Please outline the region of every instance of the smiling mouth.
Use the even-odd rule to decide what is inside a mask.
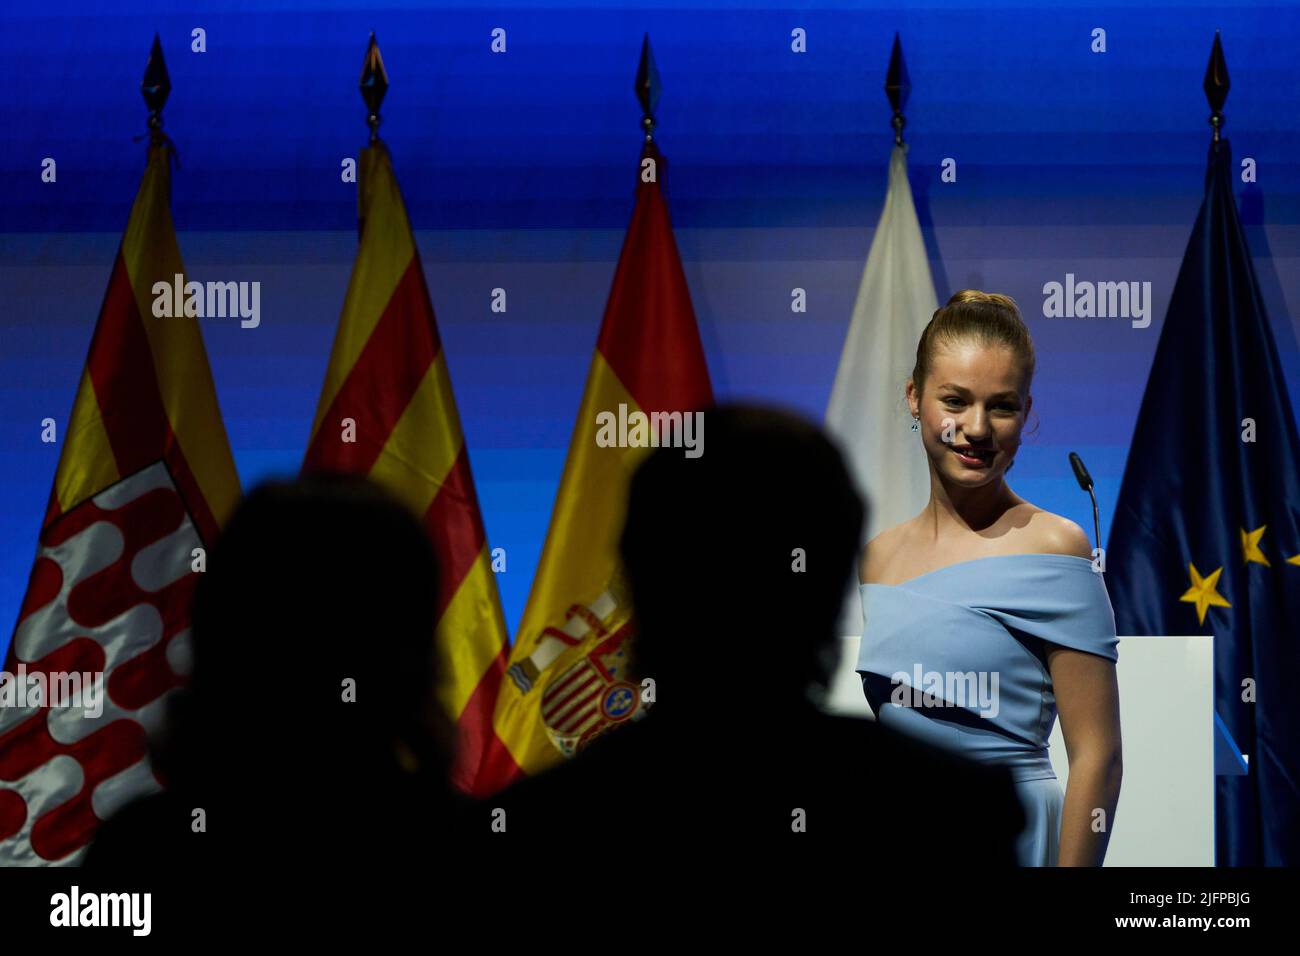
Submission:
[[[990,449],[977,449],[970,446],[953,446],[952,449],[962,463],[972,467],[984,467],[991,463],[995,455],[994,451]]]

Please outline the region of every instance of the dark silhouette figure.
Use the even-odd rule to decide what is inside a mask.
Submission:
[[[1014,841],[1025,820],[1008,773],[917,744],[869,720],[827,715],[818,708],[840,657],[837,616],[855,569],[865,512],[838,451],[816,426],[783,411],[722,405],[705,412],[704,455],[693,460],[670,446],[653,451],[632,478],[621,551],[637,628],[631,652],[637,678],[653,678],[655,699],[645,717],[597,738],[573,759],[489,799],[477,813],[484,828],[496,806],[506,811],[506,834],[551,837],[558,847],[585,840],[650,856],[673,848],[747,850],[794,860],[811,847],[883,865],[931,865],[940,860],[1014,866]],[[689,857],[672,854],[665,865],[681,868]]]
[[[197,585],[192,619],[193,667],[191,684],[171,701],[167,736],[156,742],[154,762],[168,789],[130,804],[103,825],[84,862],[87,867],[167,869],[229,863],[248,878],[257,878],[259,863],[342,866],[356,861],[404,859],[458,832],[463,803],[446,785],[453,734],[432,696],[437,677],[433,652],[440,575],[433,547],[413,513],[361,478],[317,474],[291,483],[266,483],[244,498],[213,550]]]

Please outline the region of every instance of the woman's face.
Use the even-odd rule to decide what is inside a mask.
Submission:
[[[919,417],[923,444],[938,474],[949,482],[974,487],[1001,479],[1020,445],[1020,435],[1033,398],[1022,394],[1023,376],[1019,361],[1008,347],[984,345],[975,340],[963,340],[935,348],[929,374],[920,393],[910,379],[906,390],[912,414]]]

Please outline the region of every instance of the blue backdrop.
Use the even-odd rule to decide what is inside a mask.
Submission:
[[[0,56],[9,85],[0,105],[0,651],[9,641],[60,449],[40,442],[41,419],[66,421],[121,232],[143,168],[145,112],[138,85],[155,30],[161,35],[174,89],[164,119],[181,157],[172,193],[181,249],[191,278],[260,281],[262,324],[254,330],[217,318],[203,326],[221,405],[244,487],[299,467],[355,251],[355,185],[341,182],[340,163],[365,145],[364,111],[356,86],[369,30],[376,30],[391,81],[383,125],[416,232],[454,383],[492,546],[507,548],[508,570],[498,578],[512,632],[531,584],[632,198],[641,117],[631,88],[643,33],[649,32],[663,83],[657,138],[671,163],[666,188],[717,396],[767,399],[822,415],[883,195],[891,135],[882,84],[894,31],[900,31],[914,86],[907,112],[912,178],[940,300],[968,285],[1017,297],[1040,354],[1032,428],[1011,483],[1027,499],[1091,527],[1091,507],[1072,480],[1065,454],[1078,450],[1096,478],[1105,536],[1169,294],[1202,194],[1209,126],[1201,85],[1215,29],[1220,29],[1233,87],[1225,109],[1235,158],[1257,161],[1258,183],[1234,185],[1294,403],[1300,388],[1293,318],[1300,309],[1299,10],[1280,5],[989,3],[842,4],[674,3],[479,6],[355,2],[274,3],[8,3],[0,14]],[[1042,286],[1069,273],[1084,281],[1151,281],[1153,322],[1144,330],[1123,321],[1044,319]],[[808,290],[808,313],[790,313],[790,289]],[[508,290],[508,313],[490,311],[494,287]],[[44,158],[58,161],[57,183],[40,181]],[[957,161],[957,182],[939,181],[944,158]],[[807,53],[791,52],[793,29],[807,31]],[[506,53],[490,52],[493,29],[506,30]],[[1106,53],[1091,52],[1094,28],[1106,30]],[[205,30],[207,52],[191,52],[193,29]]]

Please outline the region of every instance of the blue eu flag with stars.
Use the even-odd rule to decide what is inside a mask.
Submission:
[[[1147,384],[1125,470],[1106,556],[1107,579],[1119,635],[1213,634],[1216,741],[1216,863],[1221,866],[1300,865],[1300,527],[1300,445],[1295,417],[1232,191],[1234,169],[1228,140],[1211,143],[1204,198],[1180,268]]]

